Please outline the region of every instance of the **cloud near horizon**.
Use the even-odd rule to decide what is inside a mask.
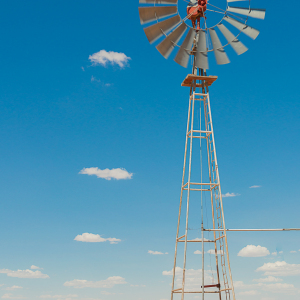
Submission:
[[[101,65],[105,67],[108,64],[114,65],[118,65],[120,68],[124,68],[128,63],[128,61],[132,59],[123,53],[116,52],[103,50],[100,50],[100,51],[89,56],[89,59],[92,63],[92,65]]]
[[[24,270],[20,270],[14,271],[7,269],[0,269],[0,273],[5,274],[7,274],[8,277],[25,278],[30,278],[35,279],[40,278],[44,279],[50,277],[46,274],[44,274],[40,271],[33,271],[29,269]]]
[[[152,255],[167,255],[168,253],[169,252],[163,253],[158,251],[154,251],[150,250],[147,252]]]
[[[92,167],[90,168],[84,168],[78,173],[81,174],[85,174],[90,176],[94,175],[98,177],[98,178],[102,178],[108,180],[114,179],[119,180],[132,179],[133,173],[130,173],[125,170],[126,169],[121,168],[111,169],[111,170],[107,168],[107,169],[102,170],[97,167]]]
[[[251,189],[257,188],[261,188],[262,187],[258,185],[254,185],[249,187]]]
[[[79,296],[75,294],[70,294],[68,295],[42,295],[38,298],[45,299],[50,299],[65,300],[70,300],[74,298],[76,298]]]
[[[289,264],[284,261],[278,261],[274,263],[264,263],[264,265],[256,270],[258,272],[264,272],[265,277],[266,276],[296,276],[300,275],[300,264]]]
[[[120,240],[122,239],[110,238],[103,238],[98,234],[86,233],[81,234],[83,235],[78,235],[73,239],[76,241],[84,242],[95,243],[104,242],[109,241],[111,245],[112,244],[117,244],[122,241]]]
[[[124,278],[123,278],[119,276],[115,276],[105,279],[107,280],[95,281],[81,280],[75,279],[71,281],[68,281],[64,283],[64,286],[78,288],[111,288],[115,286],[116,285],[126,284],[127,283]]]

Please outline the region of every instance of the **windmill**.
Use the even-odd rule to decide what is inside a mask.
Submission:
[[[208,59],[213,51],[217,64],[222,65],[230,62],[224,48],[230,45],[239,56],[249,50],[239,39],[244,35],[256,40],[259,34],[258,30],[248,25],[248,21],[252,18],[264,20],[265,16],[265,10],[252,8],[249,0],[227,0],[226,7],[222,8],[207,0],[178,0],[139,0],[140,5],[139,9],[140,21],[144,28],[145,33],[150,43],[157,43],[156,48],[167,60],[174,50],[178,50],[173,61],[186,68],[191,61],[192,73],[187,75],[181,86],[190,87],[188,116],[183,170],[174,261],[171,299],[187,299],[198,294],[202,295],[202,299],[236,299],[230,265],[227,238],[227,230],[225,224],[222,196],[216,150],[210,103],[209,88],[217,80],[217,76],[208,76],[207,71],[209,67]],[[202,255],[200,273],[196,279],[191,277],[191,272],[188,267],[189,248],[199,244],[203,248],[194,252]],[[190,228],[191,216],[196,217],[200,224],[199,237],[192,238],[194,228]],[[204,210],[208,202],[211,218],[206,217],[206,229],[204,225]],[[211,276],[205,268],[208,255],[212,256],[214,263],[210,260]],[[179,4],[184,6],[185,14],[183,18],[179,15]],[[216,24],[209,25],[210,19],[215,19],[214,15],[220,16]],[[231,231],[252,231],[248,229],[231,229]],[[259,229],[257,231],[276,231],[277,229]],[[232,6],[232,2],[239,2],[240,7]],[[210,245],[210,249],[205,253],[205,248]],[[278,229],[279,230],[300,230],[298,229]],[[198,150],[195,158],[195,149],[196,145]],[[183,260],[178,259],[182,253]],[[192,269],[194,274],[198,270]],[[182,244],[184,249],[179,249]],[[196,259],[191,259],[193,264]]]

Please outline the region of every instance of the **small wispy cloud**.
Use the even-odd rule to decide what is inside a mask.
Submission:
[[[110,277],[105,280],[97,281],[80,280],[76,279],[71,281],[64,282],[64,286],[78,288],[112,288],[116,285],[126,284],[126,283],[125,279],[119,276],[112,276],[114,277]]]
[[[149,250],[148,253],[152,255],[167,255],[168,253],[169,252],[164,253],[162,252]]]
[[[215,250],[213,249],[211,249],[206,252],[203,253],[211,254],[215,254]],[[202,251],[198,250],[197,249],[194,253],[194,254],[201,255],[202,253]],[[218,255],[223,254],[223,251],[219,250],[217,250],[217,253]]]
[[[105,87],[109,87],[113,85],[114,84],[109,83],[105,83],[103,82],[99,79],[98,79],[92,75],[91,78],[91,82],[95,82],[99,84],[101,84],[101,86]]]
[[[253,279],[253,281],[261,283],[268,283],[275,282],[279,282],[283,281],[283,279],[274,277],[275,276],[269,276],[265,278],[255,279]]]
[[[82,66],[81,68],[84,73],[85,69],[85,68]]]
[[[40,298],[43,299],[50,299],[65,300],[71,300],[72,298],[76,298],[79,296],[74,294],[70,294],[68,295],[41,295]]]
[[[91,78],[91,82],[96,82],[100,83],[101,81],[102,80],[95,78],[92,74]]]
[[[290,251],[290,253],[294,254],[298,252],[296,251],[292,250],[294,251]]]
[[[85,233],[81,234],[83,235],[78,235],[73,239],[76,241],[94,243],[105,242],[109,241],[111,245],[112,244],[117,244],[122,241],[120,239],[112,238],[105,238],[101,237],[99,234]]]
[[[261,188],[262,187],[258,185],[254,185],[249,187],[251,189],[257,188]]]
[[[27,299],[26,297],[20,296],[14,296],[13,294],[9,293],[5,294],[0,298],[5,299]]]
[[[23,289],[23,287],[14,285],[15,286],[5,288],[4,290],[10,291],[18,289]]]
[[[224,198],[231,197],[235,197],[240,196],[240,194],[234,193],[225,193],[227,194],[222,194],[223,199]]]
[[[89,56],[89,60],[91,61],[93,65],[100,65],[105,66],[108,64],[115,65],[115,64],[122,68],[124,68],[127,64],[130,59],[131,61],[131,58],[127,56],[123,53],[121,53],[110,51],[102,50]]]
[[[79,174],[94,175],[98,177],[98,178],[102,178],[108,180],[114,179],[119,180],[128,179],[132,179],[133,173],[130,173],[126,170],[122,168],[111,169],[111,170],[107,168],[107,169],[102,170],[97,167],[92,167],[90,168],[83,168],[79,173]]]
[[[32,270],[42,270],[44,269],[37,266],[33,265],[30,267]]]

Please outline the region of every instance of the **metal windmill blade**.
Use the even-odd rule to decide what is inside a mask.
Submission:
[[[141,24],[150,23],[148,22],[154,21],[158,19],[170,16],[175,14],[179,12],[178,11],[177,6],[163,6],[159,7],[141,7],[139,8],[140,20]]]
[[[247,9],[249,8],[232,7],[228,6],[227,11],[235,13],[242,15],[248,16],[253,18],[262,19],[262,21],[265,17],[265,15],[266,11],[263,9],[251,9],[253,8]]]

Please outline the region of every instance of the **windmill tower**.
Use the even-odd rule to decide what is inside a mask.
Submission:
[[[238,39],[240,35],[244,34],[255,40],[260,31],[247,25],[249,18],[265,19],[265,10],[251,8],[250,0],[242,1],[241,7],[231,7],[231,3],[239,0],[227,0],[226,8],[222,9],[218,4],[222,0],[215,0],[216,4],[212,4],[212,0],[146,0],[140,0],[139,12],[141,24],[151,24],[143,29],[150,43],[158,42],[156,49],[167,59],[175,48],[179,48],[174,60],[183,67],[187,67],[190,61],[192,66],[192,73],[187,75],[181,86],[190,87],[188,116],[183,171],[179,210],[172,283],[171,300],[184,299],[188,300],[192,296],[201,295],[202,299],[236,299],[234,289],[230,264],[226,230],[218,165],[210,103],[209,88],[218,77],[208,76],[206,72],[209,68],[208,59],[210,52],[214,52],[217,64],[226,64],[230,62],[224,48],[229,44],[238,55],[242,54],[249,49]],[[179,13],[178,1],[185,2],[185,18],[181,17]],[[213,26],[208,25],[212,14],[220,15],[220,20]],[[193,252],[200,255],[195,258]],[[199,269],[193,267],[199,265]]]

